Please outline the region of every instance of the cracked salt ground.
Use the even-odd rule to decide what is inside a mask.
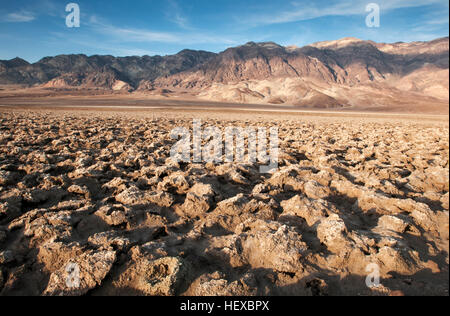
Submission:
[[[256,118],[249,114],[224,114],[130,113],[66,111],[16,111],[1,111],[0,153],[0,295],[330,295],[353,294],[367,295],[424,294],[448,295],[449,205],[449,163],[448,122],[423,123],[415,120],[346,120],[342,118],[288,117],[275,118],[272,114]],[[191,127],[193,115],[205,115],[204,123],[224,129],[230,125],[271,127],[276,119],[279,128],[280,148],[279,169],[271,175],[260,174],[258,165],[247,164],[175,163],[169,157],[173,141],[168,135],[174,126]],[[366,266],[374,263],[380,266],[381,287],[370,289],[366,286]],[[77,288],[67,284],[68,265],[76,265],[80,276]]]

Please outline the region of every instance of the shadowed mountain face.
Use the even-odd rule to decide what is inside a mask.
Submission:
[[[261,43],[250,42],[238,47],[230,48],[219,54],[186,50],[172,56],[134,57],[91,56],[79,55],[48,57],[34,64],[30,64],[18,58],[8,61],[0,61],[0,84],[43,84],[47,87],[71,87],[102,88],[127,91],[188,91],[203,99],[232,102],[285,104],[326,108],[350,106],[366,106],[373,107],[394,104],[405,106],[410,101],[416,105],[435,102],[448,103],[449,37],[427,42],[400,43],[386,44],[349,38],[333,41],[316,43],[302,48],[281,46],[271,42]]]
[[[162,57],[161,56],[125,57],[122,58],[109,56],[62,55],[54,57],[47,57],[34,64],[29,64],[19,58],[9,61],[0,61],[0,84],[42,84],[59,77],[62,79],[69,77],[83,78],[96,76],[103,79],[98,81],[98,87],[108,87],[103,84],[108,82],[108,78],[114,77],[119,80],[123,80],[132,86],[137,85],[143,80],[153,80],[161,76],[166,76],[186,70],[190,69],[198,64],[203,62],[215,55],[209,52],[185,50],[175,55]],[[83,80],[75,82],[82,82]]]

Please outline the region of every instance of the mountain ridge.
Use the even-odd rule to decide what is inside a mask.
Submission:
[[[357,106],[361,103],[377,106],[390,102],[397,103],[409,98],[414,103],[440,101],[448,102],[449,37],[445,37],[426,42],[396,43],[381,43],[353,38],[344,38],[339,40],[313,43],[302,47],[285,47],[273,42],[249,43],[229,48],[219,53],[190,50],[184,50],[174,55],[115,57],[108,55],[60,55],[53,57],[44,57],[33,65],[20,58],[0,62],[0,84],[23,84],[29,86],[37,85],[49,88],[77,88],[114,90],[126,93],[134,92],[169,95],[180,91],[194,95],[202,99],[246,103],[266,103],[329,108]]]

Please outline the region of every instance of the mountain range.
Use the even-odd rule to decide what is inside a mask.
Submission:
[[[148,94],[168,97],[183,94],[206,100],[245,103],[278,104],[319,108],[382,108],[386,107],[415,109],[422,107],[448,107],[449,95],[449,37],[427,42],[397,43],[388,44],[349,38],[334,41],[320,42],[302,47],[291,46],[285,47],[272,42],[257,43],[251,42],[241,46],[230,48],[218,54],[204,51],[184,50],[177,54],[168,56],[118,57],[109,56],[63,55],[45,58],[32,64],[22,59],[0,60],[0,85],[23,85],[29,87],[41,87],[49,89],[92,89],[109,90],[127,94]]]

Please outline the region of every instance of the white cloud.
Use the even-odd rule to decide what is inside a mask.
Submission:
[[[161,55],[161,53],[137,48],[129,48],[119,47],[115,45],[109,45],[97,42],[91,41],[81,41],[73,40],[72,42],[78,45],[90,48],[91,49],[101,50],[115,56],[142,56],[147,55],[152,56],[157,55]]]
[[[339,16],[362,15],[367,14],[365,10],[366,6],[371,2],[377,3],[380,7],[382,12],[385,12],[397,9],[417,7],[436,4],[448,7],[447,0],[364,0],[355,0],[353,1],[329,1],[325,3],[321,1],[298,2],[292,2],[290,8],[282,11],[272,12],[269,14],[258,14],[252,15],[244,19],[240,17],[239,20],[244,21],[254,26],[277,24],[293,22],[304,21],[329,16]]]
[[[155,31],[151,30],[122,27],[118,27],[111,24],[97,16],[91,16],[88,25],[93,29],[102,34],[111,38],[111,39],[123,42],[132,42],[149,43],[156,42],[160,43],[193,44],[210,43],[219,44],[227,44],[231,45],[240,42],[233,39],[221,36],[216,36],[198,32],[184,32],[180,33],[164,32]]]
[[[90,17],[88,25],[96,31],[109,36],[115,38],[119,39],[123,41],[134,42],[175,42],[179,40],[179,38],[170,33],[164,32],[157,32],[148,30],[144,30],[114,26],[98,16],[94,15]]]
[[[148,30],[135,29],[127,28],[123,28],[112,26],[106,26],[100,30],[102,32],[125,41],[132,42],[163,42],[170,43],[179,42],[180,38],[170,33],[162,32],[156,32]]]
[[[434,33],[444,28],[448,29],[449,20],[448,9],[446,13],[444,9],[443,11],[436,11],[426,14],[422,21],[417,21],[417,23],[413,26],[412,31],[422,33],[426,32],[430,33]]]
[[[11,12],[7,14],[0,14],[0,22],[18,23],[22,23],[31,22],[35,20],[39,17],[51,16],[52,17],[66,17],[66,13],[64,10],[66,4],[56,1],[58,0],[41,0],[37,1],[30,1],[25,5],[20,6],[15,12]]]
[[[27,11],[22,11],[18,12],[15,12],[7,14],[2,20],[5,22],[17,23],[26,22],[30,22],[36,19],[35,15],[31,12]]]
[[[179,4],[176,0],[168,0],[167,3],[168,3],[168,7],[166,11],[166,15],[167,19],[181,28],[187,30],[192,28],[190,25],[189,20],[184,13],[181,8]]]
[[[449,18],[448,9],[447,12],[443,11],[437,12],[432,13],[434,14],[429,14],[426,18],[424,22],[424,23],[428,25],[440,27],[438,26],[444,26],[449,24]]]
[[[160,55],[161,53],[151,51],[143,49],[134,49],[122,48],[106,47],[103,49],[108,49],[114,51],[116,56],[144,56],[146,55],[151,56],[156,55]]]
[[[176,13],[171,20],[173,22],[179,26],[181,28],[186,29],[190,29],[189,25],[188,24],[188,19],[180,14],[178,13]]]

